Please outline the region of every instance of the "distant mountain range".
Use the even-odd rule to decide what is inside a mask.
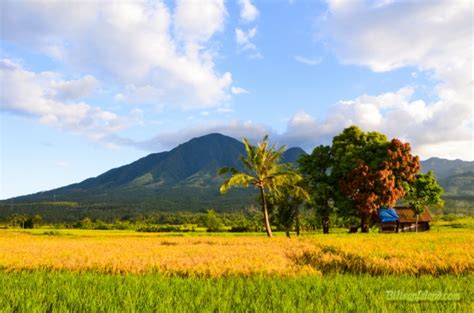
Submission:
[[[421,162],[422,171],[426,172],[430,170],[433,171],[438,180],[438,181],[443,188],[446,195],[457,196],[461,196],[474,195],[474,162],[470,161],[454,160],[449,160],[437,158],[432,158]]]
[[[62,203],[67,207],[79,207],[85,210],[120,210],[126,213],[130,211],[143,212],[151,210],[170,211],[197,211],[213,208],[223,211],[233,211],[254,202],[256,195],[250,190],[234,189],[224,196],[219,193],[218,188],[223,179],[217,176],[218,169],[225,166],[230,166],[240,169],[239,157],[245,154],[244,145],[236,139],[219,134],[210,134],[186,142],[167,152],[151,154],[132,163],[108,171],[94,178],[90,178],[78,183],[52,190],[4,200],[0,206],[0,217],[13,211],[12,202],[18,208],[29,206],[36,208],[41,208],[47,205],[57,207]],[[471,206],[474,201],[474,163],[458,160],[453,161],[436,158],[432,158],[421,162],[423,172],[432,170],[445,190],[447,198],[450,202],[461,200],[461,207],[467,198]],[[284,154],[282,162],[295,163],[300,156],[305,153],[301,148],[290,148]]]

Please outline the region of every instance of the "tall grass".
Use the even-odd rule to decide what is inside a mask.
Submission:
[[[83,273],[35,271],[31,272],[23,271],[14,273],[0,272],[0,311],[5,312],[205,312],[393,312],[472,312],[472,276],[447,276],[435,277],[425,276],[418,278],[402,275],[402,276],[334,275],[323,277],[312,276],[287,278],[275,277],[271,278],[259,276],[251,277],[191,278],[169,277],[149,274],[143,275],[111,275],[96,273]],[[453,301],[422,301],[418,302],[396,301],[389,301],[386,294],[388,290],[408,293],[427,292],[459,295],[460,299]]]

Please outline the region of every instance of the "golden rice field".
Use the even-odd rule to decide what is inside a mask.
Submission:
[[[38,270],[63,270],[79,272],[88,271],[103,273],[147,273],[154,272],[172,276],[201,276],[210,277],[262,275],[267,276],[291,276],[322,275],[335,272],[343,273],[392,274],[428,274],[432,275],[453,274],[473,274],[474,266],[474,232],[436,232],[413,234],[356,234],[314,235],[289,239],[281,237],[270,239],[257,236],[241,236],[165,237],[152,234],[140,235],[132,232],[78,231],[48,235],[44,232],[31,233],[9,230],[0,230],[0,269],[7,271]]]

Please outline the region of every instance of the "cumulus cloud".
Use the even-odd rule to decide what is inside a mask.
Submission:
[[[174,26],[179,38],[181,38],[186,45],[191,45],[191,49],[197,48],[194,46],[207,41],[217,32],[222,31],[226,12],[223,0],[210,0],[206,1],[196,0],[178,0],[177,3],[174,15]]]
[[[212,37],[223,29],[225,18],[227,14],[222,0],[177,1],[175,8],[171,9],[161,1],[138,0],[114,2],[104,1],[45,2],[5,1],[1,9],[2,29],[1,36],[8,41],[25,46],[54,58],[79,71],[107,77],[112,81],[126,86],[133,85],[139,90],[150,86],[161,91],[161,101],[174,104],[179,107],[192,108],[215,107],[220,105],[228,99],[228,90],[232,82],[231,73],[218,73],[215,68],[214,60],[217,54],[212,47]]]
[[[413,99],[414,88],[406,87],[394,92],[390,92],[374,96],[364,95],[353,100],[341,101],[333,106],[325,118],[319,120],[304,112],[298,112],[290,119],[286,132],[281,134],[280,141],[308,149],[320,144],[327,144],[331,142],[333,136],[339,133],[343,128],[356,124],[366,131],[378,131],[384,133],[390,138],[397,138],[411,143],[414,152],[424,158],[435,156],[452,159],[457,158],[468,160],[473,160],[473,136],[472,129],[467,128],[463,125],[452,125],[441,132],[436,131],[438,127],[432,125],[434,119],[439,113],[438,105],[427,105],[424,101]]]
[[[404,87],[395,92],[389,92],[377,95],[363,95],[353,100],[342,100],[332,106],[325,117],[317,118],[304,111],[297,112],[289,119],[286,130],[278,134],[267,125],[249,121],[245,122],[236,120],[229,123],[217,122],[195,126],[167,133],[161,134],[150,140],[133,144],[141,148],[152,150],[158,148],[171,148],[194,137],[216,132],[222,133],[238,139],[245,137],[249,138],[254,142],[258,141],[266,134],[270,135],[272,142],[286,145],[290,147],[297,146],[302,148],[309,152],[316,146],[322,144],[330,144],[334,136],[338,134],[346,127],[353,125],[357,125],[365,131],[378,131],[384,133],[390,138],[398,138],[406,142],[410,142],[414,153],[419,155],[423,159],[435,156],[452,159],[457,158],[472,160],[473,142],[472,131],[461,125],[453,126],[440,133],[436,132],[431,124],[439,109],[438,105],[429,105],[422,100],[413,99],[414,95],[414,89],[410,87]]]
[[[386,94],[372,98],[366,96],[338,105],[347,109],[346,118],[357,120],[368,127],[385,130],[394,135],[403,134],[408,139],[415,142],[421,154],[427,156],[433,155],[454,158],[474,159],[473,142],[474,134],[472,126],[474,121],[472,106],[473,100],[473,82],[471,70],[473,65],[472,10],[470,1],[430,1],[412,2],[386,1],[382,3],[365,2],[359,1],[345,2],[330,0],[328,4],[328,13],[322,25],[323,32],[343,62],[367,66],[372,70],[378,72],[390,71],[402,67],[415,67],[420,71],[425,71],[438,82],[434,89],[438,99],[429,103],[419,100],[412,100],[413,89],[409,85],[401,91]],[[392,101],[394,96],[398,102],[394,105],[386,102]],[[389,108],[388,112],[384,111],[383,106]],[[372,100],[382,102],[373,104]]]
[[[250,0],[239,0],[239,4],[241,8],[240,16],[243,21],[248,22],[254,21],[257,17],[258,17],[259,13],[258,9],[252,4]]]
[[[92,81],[94,86],[97,82],[94,77],[87,76],[78,80],[69,81],[60,79],[60,75],[52,72],[43,72],[37,73],[26,70],[19,64],[4,58],[0,63],[0,82],[1,86],[0,99],[0,109],[7,112],[34,117],[38,119],[42,124],[59,128],[74,133],[83,135],[94,140],[101,140],[109,135],[126,128],[126,120],[115,114],[76,100],[79,95],[86,95],[89,88],[84,86],[88,86]]]
[[[100,85],[98,80],[94,77],[90,75],[87,75],[77,80],[61,81],[52,81],[52,85],[53,89],[57,92],[57,97],[64,100],[73,99],[77,99],[85,97],[89,95],[95,91]]]

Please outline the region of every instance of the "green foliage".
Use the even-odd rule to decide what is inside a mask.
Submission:
[[[415,211],[416,215],[422,214],[427,206],[440,206],[445,205],[441,197],[443,192],[443,190],[439,185],[436,179],[431,171],[426,172],[428,173],[422,174],[417,174],[414,182],[409,185],[409,191],[406,198],[409,204]]]
[[[75,223],[74,227],[76,228],[87,229],[94,229],[92,220],[88,217],[86,217],[76,223]]]
[[[334,164],[330,146],[324,146],[322,145],[315,148],[311,155],[304,155],[298,160],[303,177],[303,184],[310,195],[310,201],[308,201],[308,205],[314,208],[321,219],[321,223],[324,229],[324,233],[329,233],[329,217],[334,211],[334,201],[337,190],[336,182],[331,174]]]
[[[183,229],[179,226],[175,225],[142,225],[144,226],[139,226],[137,229],[138,232],[181,232],[182,230]]]
[[[281,188],[280,192],[277,194],[271,194],[269,197],[269,205],[270,209],[273,213],[273,219],[276,224],[282,229],[286,232],[287,236],[290,237],[289,233],[293,230],[293,227],[296,227],[296,231],[299,236],[300,229],[300,208],[305,200],[305,196],[299,194],[290,186],[286,186]]]
[[[212,210],[208,210],[205,221],[205,228],[206,226],[208,232],[218,232],[222,230],[222,222],[220,218],[218,216],[215,211],[211,209]]]

